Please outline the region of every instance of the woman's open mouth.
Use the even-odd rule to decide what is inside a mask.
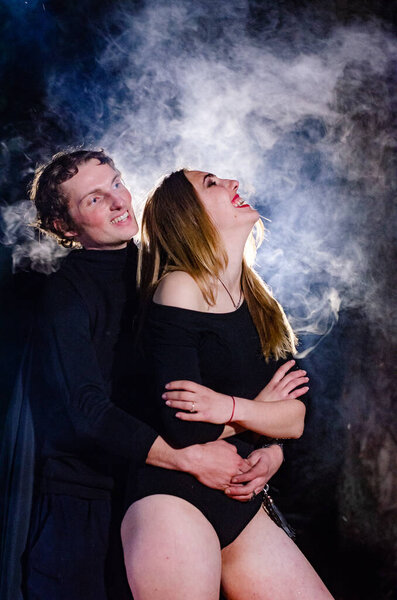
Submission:
[[[237,207],[235,208],[240,208],[249,206],[237,193],[233,198],[231,202],[232,202],[233,206]]]

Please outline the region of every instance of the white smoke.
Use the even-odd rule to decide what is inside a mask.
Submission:
[[[359,308],[375,319],[379,313],[378,284],[368,273],[368,231],[363,224],[374,210],[364,188],[357,194],[357,183],[377,168],[370,160],[364,168],[357,158],[357,145],[363,141],[363,135],[349,139],[357,111],[376,111],[377,107],[369,104],[359,88],[366,74],[385,80],[390,62],[397,57],[397,41],[376,23],[333,28],[320,45],[309,36],[297,52],[287,52],[287,42],[279,40],[269,42],[248,36],[246,28],[247,3],[234,1],[221,11],[228,21],[216,43],[199,35],[200,20],[208,5],[177,3],[149,5],[138,15],[123,14],[125,26],[121,36],[111,41],[101,60],[105,69],[114,72],[121,68],[121,75],[113,98],[119,117],[116,130],[108,130],[100,141],[121,163],[138,202],[142,203],[147,192],[161,175],[184,165],[239,179],[241,192],[260,208],[263,215],[270,218],[268,241],[258,255],[258,269],[288,310],[291,321],[298,333],[327,334],[337,320],[340,306]],[[341,82],[353,66],[350,89],[340,90]],[[340,111],[340,102],[357,103],[346,115]],[[384,203],[378,175],[375,203]],[[297,27],[300,37],[308,22],[303,20]]]
[[[371,320],[379,320],[379,299],[384,283],[382,274],[373,278],[370,269],[379,247],[380,225],[368,237],[368,220],[375,226],[374,213],[382,213],[388,201],[386,182],[390,167],[381,159],[391,142],[387,127],[388,94],[376,91],[386,85],[391,62],[397,58],[397,42],[379,22],[342,26],[330,23],[320,36],[314,25],[317,17],[312,11],[295,15],[285,13],[279,31],[275,28],[276,8],[269,9],[269,27],[254,33],[249,4],[244,0],[221,3],[201,2],[147,2],[141,9],[119,10],[109,17],[109,31],[97,31],[108,40],[106,49],[98,59],[99,69],[108,75],[110,92],[104,97],[95,80],[81,82],[78,73],[53,71],[48,82],[48,106],[67,121],[85,121],[84,106],[91,105],[96,118],[90,122],[93,138],[115,158],[132,190],[136,205],[141,208],[146,194],[163,174],[184,165],[239,179],[241,194],[255,204],[269,221],[267,241],[259,252],[257,268],[286,308],[297,331],[326,335],[338,318],[339,307],[361,308]],[[365,132],[362,124],[380,111],[386,113],[379,130]],[[104,131],[103,124],[107,111],[110,115],[110,124]],[[366,78],[376,83],[366,94]],[[75,99],[84,97],[83,109]]]
[[[57,270],[61,259],[69,252],[66,249],[58,245],[55,240],[46,235],[36,235],[33,224],[36,218],[36,211],[33,205],[30,201],[21,201],[9,206],[3,207],[1,211],[3,223],[4,223],[2,241],[4,245],[13,247],[13,269],[23,267],[25,260],[29,259],[29,268],[41,273],[49,274]]]

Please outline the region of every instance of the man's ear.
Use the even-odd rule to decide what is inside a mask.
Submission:
[[[53,221],[53,226],[56,231],[60,234],[67,238],[75,238],[78,234],[78,232],[71,230],[65,230],[66,228],[65,224],[62,220],[58,219]]]

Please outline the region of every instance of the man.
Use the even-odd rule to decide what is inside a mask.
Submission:
[[[174,450],[152,429],[121,408],[138,385],[132,376],[132,319],[137,307],[135,285],[137,250],[131,239],[138,231],[130,195],[111,159],[102,152],[80,150],[56,155],[51,162],[37,171],[30,194],[37,208],[39,226],[66,246],[82,246],[67,256],[58,272],[49,278],[39,298],[30,356],[29,379],[29,400],[33,416],[36,450],[36,479],[29,537],[26,552],[26,572],[25,595],[28,600],[104,600],[110,597],[111,586],[104,576],[105,570],[111,580],[121,577],[116,569],[112,576],[107,565],[110,539],[113,528],[111,502],[116,472],[127,463],[132,466],[144,461],[161,467],[189,472],[206,485],[226,491],[244,502],[273,475],[281,463],[282,453],[279,447],[257,450],[246,462],[238,456],[233,446],[221,441]]]

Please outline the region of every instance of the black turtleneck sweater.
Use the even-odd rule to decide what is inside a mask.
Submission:
[[[79,250],[73,251],[67,256],[58,272],[49,277],[39,301],[32,342],[32,356],[30,378],[30,401],[34,420],[38,475],[41,490],[93,498],[105,497],[113,487],[112,471],[115,461],[121,458],[136,464],[143,463],[157,435],[155,431],[118,407],[124,393],[130,395],[135,387],[132,372],[132,322],[136,309],[135,275],[136,271],[136,248],[132,243],[128,249],[111,251]]]

